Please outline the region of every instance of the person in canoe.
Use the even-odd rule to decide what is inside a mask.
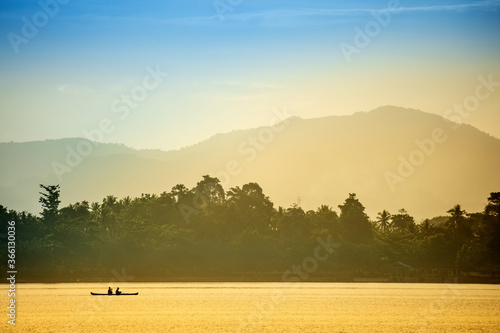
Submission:
[[[108,287],[108,295],[112,295],[113,293],[113,291],[111,287]]]
[[[116,291],[116,295],[118,295],[123,294],[121,293],[123,292],[119,291],[119,287],[117,287]]]

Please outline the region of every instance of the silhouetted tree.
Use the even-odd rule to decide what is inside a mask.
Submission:
[[[500,219],[500,192],[493,192],[489,194],[491,195],[488,199],[488,203],[486,207],[485,208],[485,213],[486,215],[495,217]]]
[[[468,230],[467,226],[465,225],[466,217],[466,211],[461,209],[461,206],[458,204],[451,209],[447,211],[450,215],[447,222],[447,226],[452,233],[456,240],[457,252],[461,248],[465,237]]]
[[[341,233],[341,229],[338,215],[332,208],[327,205],[322,205],[315,211],[310,211],[309,217],[310,221],[310,225],[314,228],[311,235],[312,239],[316,239],[319,236],[326,237],[330,235],[336,242],[340,242]]]
[[[170,192],[175,199],[177,203],[178,203],[182,202],[184,198],[188,195],[189,191],[189,190],[186,186],[182,184],[178,184],[171,189],[171,192]]]
[[[449,211],[450,215],[427,219],[417,227],[413,219],[404,209],[392,216],[385,210],[378,214],[377,223],[372,225],[365,213],[365,209],[353,193],[340,206],[340,215],[327,205],[306,212],[296,204],[286,209],[276,208],[256,182],[233,187],[226,192],[217,178],[205,176],[192,190],[178,184],[171,191],[158,194],[143,194],[139,197],[118,199],[114,196],[107,196],[99,203],[79,202],[60,208],[59,186],[41,186],[44,190],[40,199],[43,210],[40,218],[24,212],[15,212],[0,205],[0,234],[5,234],[8,220],[16,220],[18,258],[25,278],[34,280],[51,276],[57,279],[98,278],[109,275],[111,269],[126,267],[129,274],[146,277],[185,276],[197,277],[208,274],[217,274],[283,272],[311,255],[311,250],[318,246],[317,237],[343,244],[318,265],[318,272],[333,274],[341,270],[348,274],[359,274],[366,270],[383,274],[388,263],[402,260],[416,267],[459,269],[463,271],[486,270],[493,272],[500,270],[500,192],[492,193],[483,212],[467,214],[458,205]],[[195,212],[190,215],[191,223],[187,223],[179,207],[185,204]],[[0,238],[0,252],[7,253],[5,242]],[[5,271],[6,260],[0,263],[0,269]]]
[[[115,228],[117,221],[117,217],[119,213],[119,207],[117,197],[112,195],[108,195],[108,196],[104,198],[102,203],[100,207],[101,218],[100,223],[105,232],[109,237],[113,237]]]
[[[488,203],[484,211],[484,220],[482,228],[483,230],[485,247],[488,254],[488,259],[492,265],[496,265],[497,268],[500,268],[500,192],[492,192],[488,199]]]
[[[379,225],[383,232],[386,232],[388,229],[390,225],[391,214],[388,211],[384,210],[383,211],[378,213],[377,221]]]
[[[60,185],[51,185],[47,186],[40,184],[40,187],[44,189],[47,193],[39,192],[41,196],[38,201],[42,204],[42,210],[41,214],[45,226],[50,229],[53,228],[57,221],[56,221],[59,211],[58,209],[61,202],[59,199],[60,195]]]
[[[350,193],[348,198],[345,200],[344,204],[338,206],[341,211],[339,219],[342,227],[345,240],[356,243],[369,242],[372,238],[372,226],[367,216],[364,212],[365,208],[356,197],[356,193]]]
[[[435,228],[432,225],[429,219],[425,219],[419,226],[418,231],[419,229],[420,234],[424,236],[424,237],[429,236],[431,236],[434,232]]]
[[[405,209],[400,209],[397,214],[391,216],[391,225],[394,230],[401,232],[414,233],[416,225],[413,217],[409,215]]]
[[[240,231],[246,228],[257,231],[262,235],[268,234],[271,230],[270,226],[271,222],[271,218],[274,213],[273,203],[265,196],[261,187],[256,183],[247,183],[241,188],[237,186],[230,189],[227,193],[228,205],[233,208],[232,212],[233,216],[230,218],[235,219],[231,223],[238,226]]]
[[[198,193],[202,195],[207,202],[208,203],[220,203],[224,202],[225,198],[225,192],[218,178],[205,175],[202,181],[198,182],[194,190]]]

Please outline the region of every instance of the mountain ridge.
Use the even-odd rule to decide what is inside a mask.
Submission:
[[[110,194],[121,196],[170,191],[172,186],[182,183],[191,188],[205,174],[219,177],[225,189],[250,182],[258,182],[270,198],[279,205],[288,206],[299,201],[306,209],[314,209],[321,204],[339,205],[348,193],[356,192],[372,218],[384,208],[393,212],[403,207],[419,218],[441,215],[454,204],[461,203],[466,209],[474,211],[484,206],[484,197],[500,188],[500,180],[495,171],[500,168],[500,140],[469,125],[458,125],[437,115],[418,110],[389,106],[385,106],[366,112],[360,112],[350,115],[305,119],[294,117],[286,119],[275,125],[215,134],[206,140],[179,150],[138,150],[119,144],[90,143],[95,147],[72,171],[64,174],[60,182],[53,170],[54,162],[63,164],[68,147],[84,139],[70,139],[34,141],[39,145],[47,146],[33,154],[14,145],[25,145],[30,143],[0,143],[1,164],[0,187],[0,202],[12,209],[37,211],[39,183],[61,183],[62,195],[63,204],[84,200],[97,201]],[[421,156],[423,163],[414,167],[410,175],[403,177],[397,172],[403,160],[412,156]],[[432,154],[425,154],[415,142],[430,144],[436,129],[442,130],[443,142],[435,142]],[[387,177],[389,173],[401,178],[391,187]]]

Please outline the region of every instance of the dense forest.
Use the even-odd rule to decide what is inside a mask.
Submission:
[[[365,208],[354,193],[348,195],[337,211],[326,204],[308,212],[296,204],[288,208],[276,207],[257,183],[250,183],[225,190],[217,178],[206,176],[191,190],[181,184],[159,195],[145,194],[138,198],[107,196],[99,203],[79,202],[60,208],[60,185],[41,185],[40,202],[42,209],[40,216],[9,210],[0,204],[2,271],[7,271],[7,247],[6,238],[8,221],[16,221],[16,265],[19,279],[27,281],[90,281],[113,278],[112,271],[123,271],[139,280],[160,280],[220,277],[226,278],[246,276],[254,279],[276,276],[278,281],[291,266],[304,264],[306,258],[313,257],[318,244],[335,243],[334,250],[327,252],[328,258],[317,263],[309,270],[312,276],[326,276],[333,281],[347,279],[354,276],[385,276],[389,264],[402,262],[415,268],[453,272],[462,276],[495,274],[500,271],[500,192],[491,193],[482,212],[466,213],[459,204],[442,213],[447,215],[425,220],[418,224],[404,209],[391,213],[383,209],[373,221],[364,212]]]

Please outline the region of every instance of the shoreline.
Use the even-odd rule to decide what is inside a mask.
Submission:
[[[239,283],[243,282],[256,283],[276,283],[276,282],[293,284],[297,281],[283,281],[280,275],[251,276],[247,275],[241,275],[239,276],[232,275],[228,276],[192,276],[144,277],[134,276],[133,280],[119,281],[112,277],[78,278],[51,278],[47,277],[41,278],[31,278],[23,279],[21,278],[16,281],[18,284],[35,283],[112,283],[116,282],[127,283],[173,283],[217,283],[232,282]],[[420,279],[416,278],[408,280],[392,281],[385,277],[345,277],[320,276],[316,277],[311,277],[305,280],[299,281],[305,283],[309,282],[316,283],[388,283],[428,284],[435,283],[481,284],[500,284],[500,277],[460,277],[457,281],[454,277],[446,278],[434,278]],[[8,285],[8,283],[2,281],[0,285]]]

